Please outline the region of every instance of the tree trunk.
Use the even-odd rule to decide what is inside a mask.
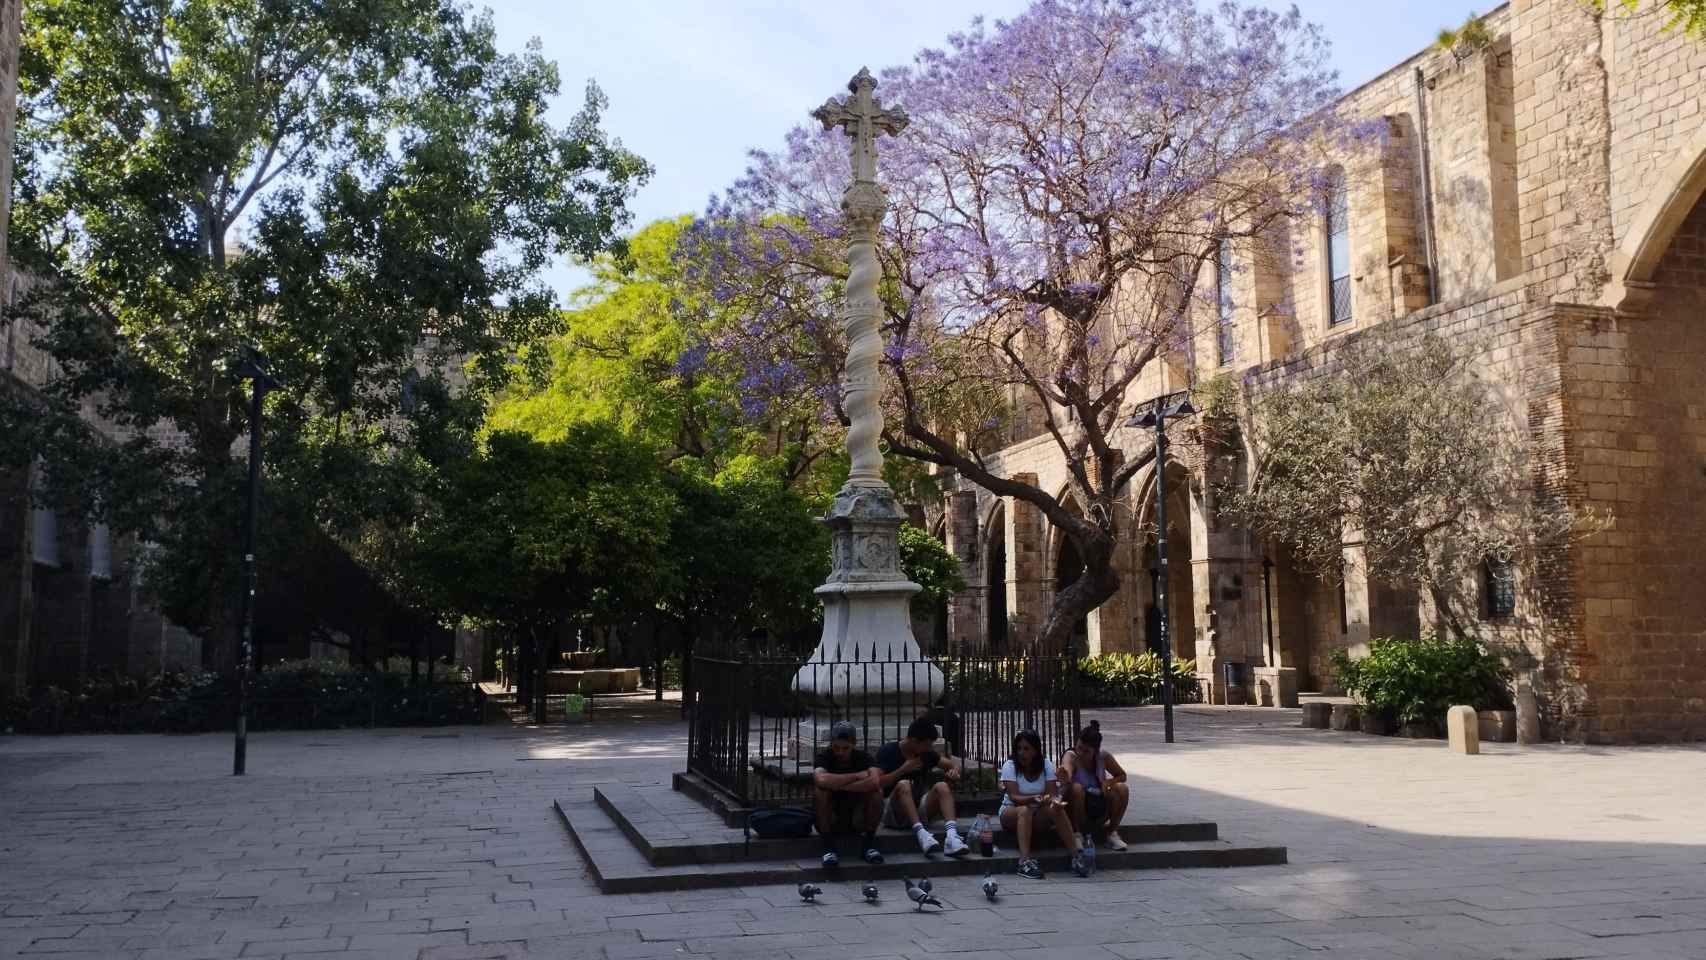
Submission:
[[[1072,636],[1077,622],[1115,595],[1122,582],[1113,565],[1115,534],[1087,524],[1088,530],[1080,530],[1077,535],[1063,530],[1084,563],[1082,573],[1069,586],[1057,593],[1046,616],[1037,640],[1037,650],[1044,656],[1064,656],[1072,642]],[[1083,656],[1087,651],[1073,650],[1074,656]]]

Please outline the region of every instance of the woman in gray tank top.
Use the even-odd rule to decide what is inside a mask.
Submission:
[[[1067,799],[1073,823],[1086,835],[1088,843],[1103,843],[1110,850],[1125,850],[1126,844],[1118,831],[1129,804],[1129,792],[1126,773],[1112,754],[1102,749],[1102,737],[1098,721],[1093,720],[1080,733],[1073,749],[1063,756],[1056,768],[1062,794]]]

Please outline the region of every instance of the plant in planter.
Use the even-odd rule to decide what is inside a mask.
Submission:
[[[1477,710],[1510,709],[1511,672],[1503,657],[1469,636],[1445,638],[1427,635],[1420,638],[1377,638],[1371,642],[1369,656],[1353,660],[1344,650],[1333,653],[1332,666],[1337,683],[1371,710],[1386,716],[1385,729],[1395,726],[1406,736],[1437,736],[1449,706],[1466,703]]]
[[[564,701],[565,721],[572,723],[585,722],[586,716],[587,698],[580,694],[569,694]]]

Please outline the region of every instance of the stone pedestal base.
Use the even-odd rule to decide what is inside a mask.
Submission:
[[[1288,708],[1298,708],[1298,681],[1296,668],[1272,667],[1258,667],[1253,670],[1260,705]]]

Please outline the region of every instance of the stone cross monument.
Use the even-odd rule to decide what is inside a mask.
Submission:
[[[882,477],[879,357],[883,354],[878,293],[880,270],[874,245],[887,201],[876,181],[876,136],[898,134],[909,122],[903,111],[881,108],[872,95],[878,82],[864,68],[849,82],[850,98],[829,101],[812,113],[826,128],[841,126],[850,136],[853,179],[843,195],[842,209],[849,233],[848,271],[842,320],[848,350],[844,379],[845,406],[851,421],[846,442],[852,465],[849,479],[838,492],[825,520],[832,532],[832,571],[826,583],[815,591],[825,605],[823,635],[809,662],[798,671],[793,685],[818,709],[818,715],[802,724],[802,742],[826,742],[828,722],[845,717],[865,726],[863,742],[869,746],[899,736],[913,717],[933,704],[943,690],[943,674],[924,658],[911,631],[910,600],[922,588],[901,573],[897,529],[905,516]]]

